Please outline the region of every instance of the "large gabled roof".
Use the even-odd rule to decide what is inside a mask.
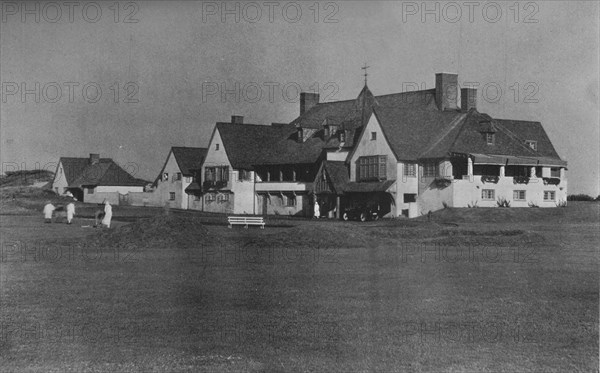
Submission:
[[[465,114],[457,111],[444,111],[416,108],[411,110],[401,107],[383,107],[375,106],[374,113],[393,152],[399,160],[416,160],[421,154],[423,150],[437,134],[452,126],[457,122],[464,118]]]
[[[207,148],[189,147],[172,147],[171,150],[181,171],[182,175],[187,176],[193,176],[193,170],[197,170],[201,167],[207,152]]]
[[[61,157],[59,161],[62,165],[65,175],[67,183],[69,187],[81,187],[85,185],[96,186],[143,186],[147,184],[147,181],[140,179],[134,177],[109,158],[100,158],[97,163],[91,164],[89,158],[83,158]]]
[[[553,161],[557,164],[565,164],[560,159],[542,126],[540,122],[534,122],[510,120],[500,120],[492,118],[488,115],[480,113],[473,109],[461,120],[453,123],[435,135],[421,153],[418,158],[437,158],[447,156],[452,153],[501,155],[517,157],[537,158],[547,163]],[[489,145],[485,139],[484,132],[494,132],[494,145]],[[526,145],[525,140],[532,140],[537,142],[537,151]]]

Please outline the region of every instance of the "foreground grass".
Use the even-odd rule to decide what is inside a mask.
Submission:
[[[564,209],[507,209],[499,213],[511,215],[510,220],[501,220],[487,209],[442,211],[434,215],[434,221],[387,221],[364,224],[335,222],[293,221],[288,228],[247,229],[200,224],[213,218],[178,215],[148,219],[107,232],[61,224],[44,225],[40,216],[0,216],[4,248],[0,271],[0,365],[3,371],[179,371],[252,372],[329,371],[352,372],[432,371],[507,372],[536,371],[598,371],[598,204],[574,204]]]

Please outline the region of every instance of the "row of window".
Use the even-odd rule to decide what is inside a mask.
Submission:
[[[482,189],[482,200],[495,200],[495,189]],[[526,190],[513,190],[513,201],[526,201]],[[544,191],[543,198],[544,201],[555,201],[555,191]]]
[[[205,196],[205,202],[211,202],[215,201],[220,202],[227,202],[230,200],[229,195],[229,193],[207,193]]]
[[[280,201],[280,205],[283,206],[292,207],[296,206],[297,202],[296,196],[292,195],[280,195],[277,197],[268,197],[269,205],[273,204],[273,202],[272,198],[278,198]]]
[[[181,181],[183,179],[182,174],[181,172],[177,172],[173,174],[172,180],[173,182],[177,181]],[[169,180],[169,174],[168,172],[164,172],[162,176],[162,181],[165,182]],[[185,181],[188,183],[192,182],[191,181],[191,177],[187,176],[189,177],[185,177]]]

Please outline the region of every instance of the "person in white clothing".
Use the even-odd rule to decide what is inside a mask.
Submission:
[[[318,219],[320,216],[320,207],[317,200],[315,200],[314,209],[314,217]]]
[[[51,223],[54,210],[55,210],[55,206],[49,201],[47,201],[47,203],[44,207],[43,211],[45,219],[45,223]]]
[[[112,215],[112,207],[108,201],[109,200],[105,200],[104,203],[105,204],[104,211],[104,218],[102,219],[101,224],[107,228],[110,228],[111,221]]]
[[[73,217],[75,214],[75,207],[73,203],[72,202],[68,204],[67,204],[66,208],[67,218],[67,224],[71,224]]]

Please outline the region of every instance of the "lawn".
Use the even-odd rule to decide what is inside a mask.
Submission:
[[[432,219],[388,220],[368,223],[269,218],[266,229],[227,228],[225,216],[173,211],[165,217],[161,209],[115,208],[116,226],[107,232],[85,227],[95,206],[80,206],[76,224],[44,224],[37,202],[18,199],[4,204],[0,216],[2,243],[0,270],[0,371],[79,372],[306,372],[451,372],[598,371],[598,289],[599,204],[581,202],[557,209],[446,209],[433,214]]]

